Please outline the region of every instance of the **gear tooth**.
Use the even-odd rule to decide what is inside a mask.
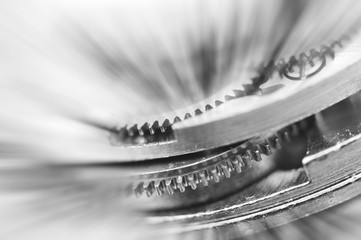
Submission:
[[[205,176],[208,181],[208,182],[212,180],[212,174],[211,174],[209,169],[208,168],[204,170]]]
[[[272,154],[272,151],[270,146],[268,142],[265,142],[263,146],[264,146],[264,154],[268,155]]]
[[[248,149],[247,151],[246,149],[247,156],[248,156],[250,160],[252,160],[256,161],[256,160],[252,151],[253,150]]]
[[[254,94],[254,93],[256,89],[255,83],[251,84],[243,84],[242,87],[243,85],[245,95],[247,95]],[[259,79],[260,78],[253,78],[253,82]]]
[[[311,49],[310,51],[310,55],[312,58],[316,58],[321,56],[321,53],[314,49]]]
[[[133,185],[132,188],[136,196],[137,197],[141,196],[143,194],[144,190],[143,182],[138,183],[137,185]]]
[[[235,89],[233,90],[235,97],[236,98],[244,97],[245,95],[244,91],[242,90]]]
[[[252,167],[251,158],[247,153],[246,155],[242,156],[242,160],[244,164],[247,168],[251,168]]]
[[[156,130],[159,128],[159,121],[155,121],[152,126],[153,129]]]
[[[127,128],[128,134],[131,138],[132,137],[138,134],[139,134],[138,129],[138,127],[136,123],[135,126],[134,124],[131,128]]]
[[[310,125],[310,118],[306,118],[308,119],[305,119],[299,122],[300,126],[300,129],[304,131],[309,129]]]
[[[221,176],[223,175],[223,172],[221,167],[219,163],[219,161],[216,162],[218,162],[215,166],[217,170],[218,175]]]
[[[139,128],[137,124],[134,125],[134,130],[136,134],[134,135],[141,135],[142,130]]]
[[[304,64],[308,64],[307,63],[311,65],[311,67],[314,67],[315,65],[311,54],[309,55],[307,55],[307,54],[303,52],[303,53],[300,54],[300,58],[299,63],[300,61],[304,63]]]
[[[244,164],[243,159],[241,155],[239,153],[237,156],[236,154],[237,161],[238,159],[238,165],[239,163],[240,167],[245,166],[245,162]]]
[[[296,57],[294,55],[289,58],[289,62],[288,65],[293,65],[297,63],[298,62]]]
[[[132,127],[128,129],[128,132],[130,137],[134,137],[135,136],[137,131],[136,132],[137,125],[133,125]]]
[[[164,180],[157,180],[154,182],[154,186],[156,191],[158,195],[158,196],[162,196],[164,193],[165,188],[165,184]]]
[[[225,161],[228,166],[229,171],[232,173],[234,170],[235,172],[235,169],[232,164],[231,159],[233,159],[232,155],[231,157],[230,157]]]
[[[201,182],[202,182],[204,186],[208,186],[208,180],[206,175],[206,171],[205,170],[201,170],[199,173],[199,177]]]
[[[192,116],[188,113],[186,113],[184,117],[185,120],[191,118]]]
[[[187,175],[187,180],[190,187],[194,190],[197,188],[197,185],[195,181],[194,174],[192,173]]]
[[[150,183],[151,182],[144,182],[143,184],[143,188],[144,190],[149,187]]]
[[[153,191],[149,189],[145,189],[145,194],[146,192],[147,197],[151,197],[153,193]]]
[[[270,146],[272,152],[272,149],[277,149],[275,145],[275,137],[274,136],[266,139],[266,143]]]
[[[150,132],[150,127],[149,123],[145,122],[147,123],[144,123],[140,129],[142,130],[138,132],[141,133],[139,134],[143,136],[145,133],[146,132]]]
[[[281,149],[281,145],[280,142],[279,137],[276,137],[274,140],[275,144],[275,148],[277,149]]]
[[[177,183],[176,178],[172,178],[171,183],[172,188],[175,190],[177,189]]]
[[[333,60],[335,57],[335,53],[333,49],[325,45],[322,45],[321,47],[321,51],[322,55],[329,55]]]
[[[169,194],[171,195],[174,194],[174,179],[169,179],[165,180],[165,186],[168,193]]]
[[[232,164],[233,167],[237,173],[241,173],[242,169],[241,170],[241,165],[237,157],[235,157],[231,160]]]
[[[195,115],[201,115],[203,113],[200,109],[196,109],[195,111]]]
[[[261,144],[257,144],[256,147],[256,148],[259,150],[260,154],[265,154],[265,145],[264,147],[265,143],[259,143]]]
[[[220,164],[221,169],[222,167],[223,174],[224,174],[226,178],[230,178],[231,174],[230,173],[229,165],[228,165],[227,161],[222,161]]]
[[[290,142],[291,141],[289,132],[287,131],[289,130],[285,130],[283,134],[284,138],[286,142]]]
[[[220,178],[224,175],[223,172],[223,171],[220,165],[220,164],[219,160],[214,166],[216,169],[217,173]]]
[[[185,190],[184,182],[185,182],[183,177],[182,176],[178,176],[176,180],[177,186],[180,191],[180,192],[184,192]]]
[[[147,196],[150,197],[151,197],[155,189],[154,185],[154,181],[149,182],[147,185],[144,185],[144,189],[146,193]]]
[[[283,138],[283,134],[282,130],[277,132],[273,135],[278,138],[281,143],[284,139]]]
[[[153,134],[158,130],[160,126],[159,127],[159,122],[157,121],[155,121],[151,127],[150,129],[152,129]]]
[[[262,77],[258,77],[261,79],[261,83],[256,84],[258,85],[250,84],[249,86],[245,87],[245,94],[248,95],[255,95],[262,96],[262,92],[259,86],[264,82],[264,79]]]
[[[176,123],[181,121],[181,120],[177,115],[174,119],[173,123]]]
[[[223,104],[223,102],[218,100],[215,101],[215,106],[217,107]]]
[[[142,128],[143,127],[139,128],[138,129],[138,133],[140,136],[144,136],[144,132]]]
[[[159,186],[162,194],[164,194],[166,189],[165,180],[163,180],[161,181]]]
[[[147,128],[150,134],[150,135],[154,135],[155,133],[154,129],[151,127],[149,123],[145,123],[147,124]]]
[[[218,171],[216,167],[214,167],[211,169],[211,173],[213,180],[217,183],[218,183],[220,179],[218,173]]]
[[[296,124],[292,124],[291,127],[291,134],[294,136],[298,136],[300,132],[299,131],[299,126]]]
[[[209,104],[208,103],[205,107],[205,111],[209,111],[210,110],[214,108]]]
[[[187,177],[185,174],[183,177],[183,184],[186,188],[187,187],[189,186],[188,182]]]
[[[262,156],[261,158],[260,150],[258,149],[254,149],[252,152],[255,157],[255,159],[257,162],[262,161]]]
[[[233,96],[227,95],[223,98],[225,98],[225,101],[229,101],[235,99],[235,97]]]
[[[199,174],[195,173],[192,175],[194,176],[194,180],[197,185],[201,182],[199,176]]]
[[[165,119],[161,127],[160,128],[161,132],[164,133],[167,129],[167,128],[171,126],[171,124],[169,120],[167,119]]]
[[[155,132],[153,128],[149,128],[149,133],[152,135],[154,135]]]
[[[295,57],[293,55],[290,59],[288,65],[287,63],[287,68],[286,68],[289,73],[294,73],[295,69],[294,68],[297,63],[297,61]]]
[[[154,186],[156,191],[158,195],[163,195],[159,193],[159,190],[160,180],[156,180],[155,182],[154,180]]]

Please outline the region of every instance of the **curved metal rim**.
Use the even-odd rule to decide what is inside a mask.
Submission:
[[[277,130],[314,114],[348,97],[361,89],[361,83],[357,77],[360,71],[361,62],[360,60],[338,73],[324,79],[316,84],[308,87],[287,98],[280,100],[268,105],[265,105],[246,113],[240,112],[236,107],[244,100],[235,100],[227,104],[234,110],[230,116],[205,115],[174,125],[176,140],[170,142],[150,144],[145,146],[121,147],[110,146],[105,149],[108,153],[108,158],[104,158],[105,161],[135,161],[174,156],[211,149],[216,147],[228,145],[255,137],[269,134],[273,130]],[[235,132],[235,125],[240,130]],[[321,85],[323,90],[320,93]]]

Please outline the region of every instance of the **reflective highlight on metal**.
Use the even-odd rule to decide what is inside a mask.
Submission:
[[[157,211],[148,219],[151,224],[169,224],[169,234],[189,234],[198,231],[221,231],[235,233],[237,237],[247,235],[284,224],[313,214],[353,198],[361,194],[361,164],[360,160],[361,154],[359,150],[361,146],[361,94],[359,93],[343,101],[328,109],[316,114],[316,124],[308,136],[306,153],[302,161],[302,167],[293,169],[285,170],[274,169],[260,180],[255,181],[249,186],[216,201],[189,209],[185,208],[177,210]],[[278,156],[288,156],[282,154]],[[290,159],[282,159],[286,161]]]
[[[358,42],[361,36],[359,33],[355,33],[348,45],[344,46],[340,43],[335,43],[330,47],[324,46],[318,51],[312,49],[309,57],[302,53],[299,59],[292,57],[289,64],[276,64],[283,74],[276,75],[268,74],[269,80],[258,86],[254,84],[253,89],[257,89],[265,95],[253,95],[236,98],[216,108],[209,104],[205,104],[205,109],[212,109],[212,111],[203,111],[198,109],[200,114],[192,116],[188,110],[184,110],[186,120],[182,121],[180,117],[175,117],[175,123],[170,124],[171,128],[163,127],[165,134],[152,128],[154,133],[149,135],[137,133],[138,129],[131,136],[122,128],[121,133],[116,130],[110,133],[110,141],[114,147],[113,151],[119,152],[119,161],[135,161],[161,158],[198,152],[222,146],[230,145],[256,137],[272,134],[272,129],[277,130],[314,114],[346,98],[359,90],[361,85],[357,77],[360,64],[360,54],[355,54],[361,50]],[[294,70],[296,75],[301,75],[298,71],[300,65],[304,66],[306,64],[311,66],[309,76],[302,81],[293,81],[283,76],[286,71],[287,76],[291,75],[290,70]],[[251,109],[237,107],[244,104],[250,100],[254,103]],[[329,68],[323,66],[327,58],[331,59]],[[261,124],[254,119],[269,119]],[[235,131],[231,126],[236,126],[243,131]],[[287,119],[283,117],[284,109],[287,109]],[[278,95],[286,95],[282,99],[278,99]],[[161,126],[159,120],[154,126]],[[342,45],[342,51],[336,50]],[[321,68],[328,69],[321,72]],[[132,129],[137,129],[135,125]],[[126,159],[121,158],[126,155]],[[319,92],[322,87],[323,91]]]

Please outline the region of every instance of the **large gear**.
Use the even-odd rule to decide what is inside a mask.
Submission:
[[[294,55],[286,62],[283,58],[277,61],[272,61],[259,70],[259,76],[252,79],[252,84],[243,85],[241,89],[234,89],[232,93],[225,95],[223,99],[214,99],[205,105],[203,109],[198,108],[190,112],[188,108],[183,110],[179,110],[179,112],[184,112],[184,117],[180,116],[175,116],[173,120],[164,113],[161,119],[165,120],[157,120],[152,123],[146,122],[142,124],[131,124],[116,129],[119,133],[122,142],[135,144],[139,143],[142,144],[171,139],[173,138],[171,125],[202,114],[219,106],[226,102],[243,97],[253,95],[264,95],[282,88],[284,85],[280,84],[268,86],[269,87],[262,88],[262,84],[268,81],[276,73],[282,78],[284,77],[291,80],[304,80],[313,76],[322,70],[325,66],[327,61],[327,57],[334,59],[336,51],[342,48],[349,40],[349,36],[344,36],[337,41],[332,42],[329,46],[323,45],[318,50],[314,49],[309,50],[309,56],[305,53],[301,53],[297,59]],[[298,68],[300,76],[292,76],[293,74],[297,74],[297,70],[294,68]],[[312,68],[306,72],[306,67]],[[154,137],[155,134],[159,136]]]
[[[198,114],[193,116],[185,109],[185,116],[186,120],[182,121],[179,117],[175,117],[176,122],[172,125],[168,119],[164,120],[168,127],[160,129],[159,120],[155,122],[153,130],[147,134],[142,130],[142,136],[134,125],[134,132],[130,135],[128,130],[122,127],[116,127],[110,130],[110,141],[113,146],[113,150],[120,153],[119,160],[123,162],[156,159],[193,153],[250,140],[255,137],[260,137],[268,135],[293,123],[312,115],[349,96],[358,90],[359,81],[354,78],[341,78],[346,74],[353,74],[357,69],[359,57],[352,51],[360,51],[357,43],[360,37],[358,33],[353,33],[352,41],[347,45],[345,45],[347,38],[343,37],[337,42],[333,42],[329,47],[321,46],[319,50],[310,50],[309,56],[303,53],[297,58],[291,57],[289,63],[285,64],[285,61],[281,60],[276,64],[268,65],[267,72],[274,73],[276,69],[278,74],[268,74],[266,78],[263,76],[255,81],[251,89],[258,91],[263,91],[264,95],[251,95],[238,98],[234,98],[219,107],[214,107],[211,112],[209,107],[205,107],[208,111],[195,110]],[[309,79],[296,81],[285,78],[284,74],[296,74],[299,69],[307,66],[307,75],[311,75]],[[324,98],[314,104],[313,100],[323,93],[316,91],[321,86],[332,95],[337,93],[338,98]],[[285,106],[289,109],[287,120],[281,117]],[[260,124],[250,119],[258,119],[262,117],[270,120]],[[234,131],[228,126],[237,125],[243,131]],[[210,131],[219,136],[215,139],[204,133]],[[253,102],[252,108],[244,104],[249,101]],[[122,160],[123,152],[127,158]],[[299,102],[299,98],[304,98],[303,102]],[[328,70],[320,71],[321,67]],[[323,66],[327,60],[327,67]]]

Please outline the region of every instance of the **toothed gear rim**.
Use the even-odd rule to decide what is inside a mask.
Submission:
[[[320,72],[326,66],[326,55],[334,59],[335,55],[335,48],[342,48],[345,42],[351,39],[347,36],[343,36],[340,40],[335,41],[328,46],[324,45],[321,46],[319,51],[311,49],[308,56],[306,53],[301,53],[298,58],[291,56],[287,62],[282,58],[276,62],[272,61],[261,71],[259,71],[260,76],[256,78],[252,79],[252,84],[243,85],[243,90],[239,89],[233,89],[234,95],[225,95],[224,100],[215,100],[213,104],[206,104],[203,111],[199,108],[194,110],[194,114],[187,112],[183,118],[176,116],[173,120],[165,119],[161,125],[157,120],[152,124],[147,122],[139,127],[139,124],[135,124],[130,127],[128,125],[116,130],[117,134],[117,139],[124,144],[128,144],[143,145],[143,144],[173,140],[175,138],[173,133],[172,126],[174,124],[202,114],[219,106],[226,102],[243,97],[257,94],[262,95],[262,90],[261,85],[267,82],[275,73],[279,74],[280,78],[287,78],[291,80],[304,80]],[[300,72],[298,77],[292,77],[291,75],[295,70],[293,69],[297,68],[300,70],[307,65],[314,67],[316,59],[320,62],[319,67],[313,72],[307,74],[303,79]]]
[[[291,125],[264,139],[260,139],[247,141],[237,146],[218,154],[211,156],[206,159],[201,160],[195,165],[190,166],[187,168],[180,166],[174,169],[166,169],[165,172],[152,173],[148,175],[143,175],[144,180],[138,179],[131,187],[134,194],[139,197],[144,194],[149,197],[156,193],[160,197],[166,193],[172,195],[175,191],[184,192],[188,189],[196,190],[198,183],[206,187],[212,182],[218,183],[224,178],[230,178],[232,174],[241,173],[243,169],[252,167],[252,161],[262,161],[262,155],[270,156],[276,150],[281,149],[283,145],[289,142],[294,138],[306,132],[312,123],[312,118],[308,118],[297,123]]]

